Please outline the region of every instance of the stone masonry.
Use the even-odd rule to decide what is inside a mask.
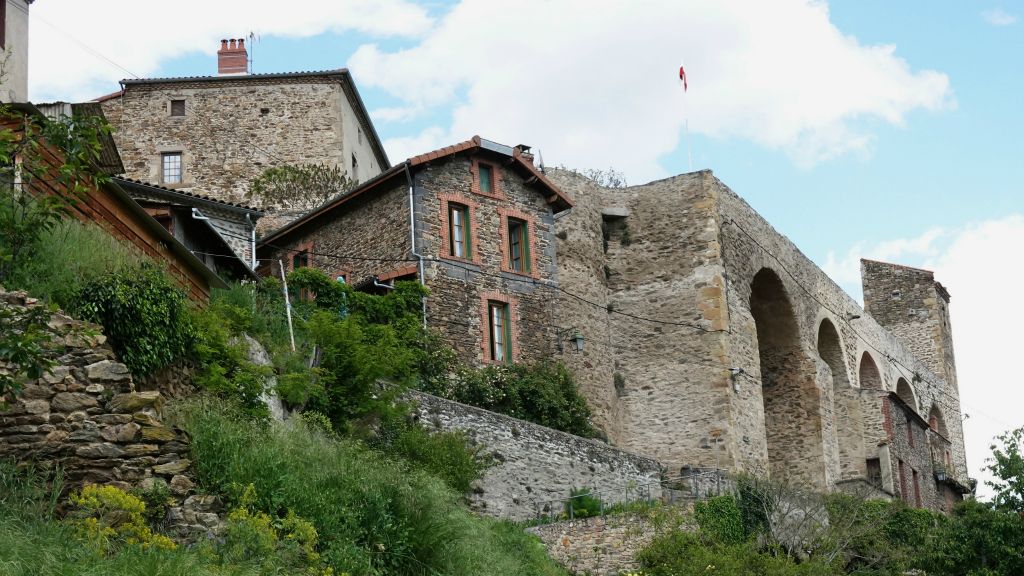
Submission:
[[[195,77],[123,81],[124,91],[118,95],[102,98],[103,111],[114,128],[114,135],[128,178],[201,193],[223,201],[260,205],[259,199],[246,198],[248,182],[268,168],[288,164],[322,163],[343,168],[350,177],[364,182],[388,168],[389,163],[347,70],[311,73]],[[176,152],[182,153],[182,183],[165,183],[161,170],[161,154]],[[172,100],[185,102],[183,115],[172,115]],[[272,210],[274,206],[260,206]]]
[[[556,220],[559,286],[587,299],[561,298],[559,323],[582,330],[589,348],[581,354],[566,353],[561,358],[573,368],[595,412],[597,423],[615,445],[658,459],[672,470],[680,466],[717,467],[789,479],[822,489],[835,489],[865,481],[922,507],[946,509],[951,489],[958,496],[968,485],[948,315],[948,294],[927,272],[909,273],[901,266],[865,262],[865,311],[748,205],[708,171],[690,173],[636,187],[607,189],[571,172],[556,171],[550,177],[575,200],[575,209]],[[908,421],[899,400],[913,412]]]
[[[657,461],[610,447],[603,443],[582,438],[507,416],[414,391],[410,398],[417,404],[419,421],[429,429],[463,431],[494,460],[494,466],[487,470],[471,496],[471,507],[490,516],[518,520],[526,520],[560,513],[573,488],[600,489],[606,504],[635,500],[640,496],[658,499],[661,495],[660,481],[662,470]]]
[[[98,326],[79,322],[58,313],[52,316],[50,324],[57,332],[50,349],[57,364],[39,380],[28,383],[16,397],[8,396],[0,408],[0,457],[33,463],[45,470],[63,469],[65,492],[78,489],[87,484],[107,484],[127,489],[161,483],[168,487],[177,503],[169,510],[168,523],[172,529],[187,539],[196,535],[218,530],[221,523],[216,499],[192,494],[195,484],[190,472],[189,443],[186,433],[162,423],[161,414],[164,400],[159,391],[138,392],[127,368],[116,360]],[[41,305],[21,292],[0,291],[0,306],[14,309]]]
[[[530,362],[551,357],[560,345],[566,346],[560,326],[552,322],[558,315],[555,214],[569,208],[569,201],[553,196],[519,149],[475,139],[409,161],[409,176],[399,166],[327,207],[266,238],[267,246],[259,252],[260,258],[272,262],[260,271],[266,275],[279,273],[276,261],[281,260],[289,270],[297,254],[304,254],[305,264],[322,270],[332,277],[343,276],[348,282],[374,291],[373,278],[381,282],[420,278],[419,262],[413,252],[422,256],[423,282],[430,292],[425,304],[427,325],[437,329],[466,361],[476,365],[490,363],[487,303],[500,302],[509,306],[512,357],[517,361]],[[508,259],[508,226],[511,218],[523,222],[527,226],[528,270],[512,271]],[[468,258],[452,255],[449,244],[451,206],[465,207],[471,247]],[[481,163],[493,167],[494,192],[481,194],[478,174]],[[409,177],[412,182],[416,233],[414,251],[410,221]]]

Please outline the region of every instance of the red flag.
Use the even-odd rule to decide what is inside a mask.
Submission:
[[[684,92],[687,91],[688,87],[686,75],[685,71],[683,66],[680,66],[679,71],[679,78],[682,83],[684,88]]]

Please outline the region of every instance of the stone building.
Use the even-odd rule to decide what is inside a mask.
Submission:
[[[823,489],[867,488],[879,495],[900,497],[915,505],[944,510],[969,489],[948,310],[949,295],[929,272],[878,262],[863,261],[865,311],[792,244],[709,171],[690,173],[636,187],[606,189],[575,173],[558,171],[550,178],[575,200],[575,208],[558,219],[557,259],[559,288],[574,295],[559,298],[557,324],[580,331],[588,342],[584,352],[563,354],[564,361],[573,369],[601,427],[614,445],[657,459],[673,470],[684,466],[728,469],[792,480]]]
[[[564,335],[552,321],[557,315],[557,298],[552,297],[551,286],[557,285],[555,251],[555,217],[572,207],[572,201],[535,168],[527,147],[501,145],[475,136],[470,140],[406,160],[340,198],[259,241],[259,260],[281,261],[287,269],[308,265],[361,287],[384,290],[395,279],[420,279],[431,291],[423,306],[427,324],[439,329],[464,359],[479,364],[531,360],[552,356]],[[276,265],[262,269],[265,274],[279,274]]]
[[[322,164],[342,168],[351,178],[365,182],[391,166],[348,70],[262,74],[248,74],[244,40],[224,40],[218,55],[218,76],[122,80],[122,91],[98,99],[115,131],[115,138],[125,166],[127,178],[188,191],[195,190],[223,201],[260,205],[257,199],[245,197],[249,181],[271,167],[292,164]],[[259,206],[271,212],[275,206]]]
[[[28,55],[29,9],[34,0],[0,0],[0,48],[4,52],[0,57],[0,103],[23,103],[28,101]]]

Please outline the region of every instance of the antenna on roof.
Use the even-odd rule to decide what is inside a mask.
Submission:
[[[250,44],[249,53],[248,51],[249,57],[247,62],[248,66],[248,73],[251,74],[253,73],[254,65],[254,60],[255,44],[260,41],[260,36],[253,31],[249,31],[248,38]]]

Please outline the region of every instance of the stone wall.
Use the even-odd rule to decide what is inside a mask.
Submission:
[[[462,430],[475,442],[485,447],[485,452],[494,458],[495,466],[487,470],[471,498],[472,507],[482,513],[496,517],[523,520],[560,510],[571,489],[587,487],[598,489],[607,496],[604,500],[607,504],[636,498],[638,488],[658,482],[662,471],[660,465],[654,460],[612,448],[597,441],[582,438],[524,421],[414,391],[411,398],[417,402],[419,419],[426,427],[441,430]],[[651,498],[660,497],[660,487],[651,487]]]
[[[0,457],[33,463],[45,470],[62,469],[65,492],[90,484],[105,484],[127,489],[159,483],[167,485],[176,500],[169,517],[171,527],[183,534],[193,534],[216,530],[220,523],[214,499],[192,495],[194,484],[190,471],[188,437],[180,430],[164,425],[161,419],[164,397],[157,391],[138,391],[127,368],[116,360],[98,326],[78,322],[58,313],[52,316],[51,324],[58,332],[49,351],[56,364],[41,378],[27,383],[16,397],[8,396],[0,410]],[[19,308],[39,305],[22,293],[0,291],[0,306]]]
[[[637,187],[606,189],[573,172],[553,171],[548,176],[575,199],[575,208],[557,221],[559,282],[564,289],[584,299],[560,296],[560,324],[576,326],[585,336],[588,349],[582,354],[566,353],[561,358],[576,372],[581,388],[595,410],[595,420],[614,445],[659,459],[675,471],[684,466],[713,468],[729,466],[735,458],[727,440],[732,426],[730,408],[732,382],[722,334],[728,319],[721,301],[725,286],[714,205],[701,173],[683,175]]]
[[[356,119],[339,76],[326,74],[283,78],[244,77],[208,80],[183,78],[180,82],[139,84],[129,82],[122,97],[102,102],[104,113],[115,129],[114,137],[123,160],[127,177],[153,183],[162,183],[160,159],[163,152],[183,152],[183,183],[172,186],[209,195],[221,200],[246,204],[259,203],[245,197],[248,181],[270,167],[284,164],[321,163],[341,167],[351,176],[353,156],[358,160],[360,180],[366,180],[386,168],[374,153],[370,139]],[[185,100],[185,116],[170,116],[170,100]]]
[[[923,329],[936,352],[920,352],[873,318],[798,249],[709,171],[686,174],[636,187],[605,189],[574,173],[556,170],[549,176],[576,200],[573,211],[557,220],[559,286],[573,294],[559,298],[560,322],[581,329],[590,349],[582,354],[564,354],[562,358],[575,371],[597,421],[614,444],[658,459],[672,469],[683,466],[720,467],[762,475],[782,476],[823,489],[833,489],[838,482],[866,480],[869,463],[880,460],[892,493],[898,459],[920,462],[920,482],[934,484],[923,463],[931,458],[927,442],[916,442],[910,453],[893,444],[891,430],[885,427],[883,400],[901,378],[913,388],[914,410],[927,421],[931,405],[941,411],[953,449],[952,477],[967,482],[951,345],[947,345],[948,321],[938,341],[930,336],[947,312],[938,286],[930,276],[920,284],[933,291],[922,300],[929,323]],[[934,371],[933,355],[944,360],[939,372]],[[936,499],[923,495],[924,504],[933,507]],[[905,303],[896,314],[907,314]]]
[[[552,558],[574,574],[600,576],[618,576],[626,572],[637,570],[636,554],[650,543],[657,533],[655,526],[645,517],[634,513],[560,522],[530,528],[526,531],[539,537]]]
[[[260,251],[260,258],[274,260],[269,274],[277,278],[279,273],[276,260],[282,260],[287,270],[291,270],[292,258],[297,250],[305,250],[311,253],[308,259],[309,266],[322,270],[333,278],[343,274],[349,283],[363,283],[375,276],[383,277],[390,272],[413,265],[411,253],[407,188],[403,179],[398,183],[367,195],[367,198],[355,198],[336,211],[327,213],[315,222],[304,227],[297,233],[288,235],[273,243],[283,250],[277,250],[267,247],[266,252]]]
[[[554,223],[551,207],[533,185],[526,184],[522,175],[482,153],[475,156],[459,155],[435,161],[418,170],[415,175],[417,246],[421,254],[429,259],[425,270],[426,284],[430,290],[427,305],[428,322],[439,330],[464,359],[473,364],[488,363],[486,301],[505,299],[511,306],[513,356],[516,361],[528,362],[551,357],[557,347],[556,294],[549,285],[556,280]],[[508,216],[526,221],[529,229],[531,271],[524,273],[511,272],[506,264]],[[448,201],[469,207],[469,225],[472,237],[471,258],[458,258],[448,254]],[[479,161],[493,162],[496,195],[480,194],[475,183],[475,167]]]

